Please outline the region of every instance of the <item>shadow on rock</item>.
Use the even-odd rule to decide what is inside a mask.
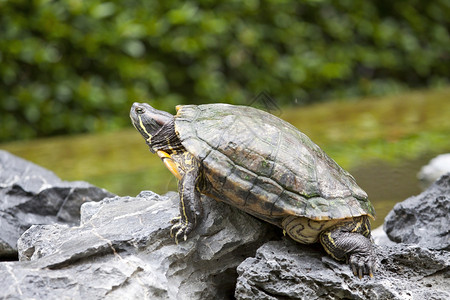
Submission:
[[[71,182],[63,181],[52,172],[30,162],[13,155],[0,149],[0,260],[5,260],[17,258],[17,252],[16,243],[21,234],[31,226],[35,224],[50,224],[57,223],[74,225],[79,223],[80,207],[83,203],[91,201],[98,201],[115,195],[105,190],[97,187],[86,182],[78,181]]]

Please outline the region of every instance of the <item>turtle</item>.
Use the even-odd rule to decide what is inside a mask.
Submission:
[[[355,275],[361,278],[367,274],[372,278],[375,267],[376,257],[371,236],[370,219],[375,219],[375,211],[366,194],[356,183],[354,177],[342,168],[306,135],[289,123],[267,112],[248,106],[242,106],[220,103],[196,105],[177,105],[175,115],[156,109],[146,103],[134,103],[129,113],[134,126],[144,138],[151,151],[159,156],[170,171],[178,180],[178,190],[180,201],[180,216],[172,220],[171,234],[177,244],[181,239],[186,240],[189,233],[202,221],[201,193],[236,207],[251,215],[282,228],[283,232],[299,243],[308,244],[319,242],[330,256],[339,261],[347,261]]]

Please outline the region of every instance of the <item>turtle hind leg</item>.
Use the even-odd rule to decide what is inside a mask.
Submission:
[[[376,257],[370,237],[370,224],[366,216],[364,216],[355,218],[351,221],[339,224],[320,233],[319,240],[325,249],[327,253],[337,260],[347,260],[351,267],[355,276],[362,278],[364,274],[368,274],[372,278],[375,267]]]

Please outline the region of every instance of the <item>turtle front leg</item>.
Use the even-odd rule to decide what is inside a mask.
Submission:
[[[180,199],[180,216],[173,220],[174,225],[171,228],[170,233],[172,237],[174,237],[176,244],[182,238],[185,242],[187,239],[187,235],[196,227],[202,216],[202,209],[200,197],[200,193],[197,188],[197,184],[200,176],[199,166],[196,164],[192,164],[187,166],[189,167],[181,177],[178,184],[178,191]]]
[[[340,224],[322,232],[320,235],[319,240],[325,249],[331,256],[337,260],[346,260],[350,265],[355,276],[362,278],[364,274],[368,274],[372,278],[375,267],[376,257],[370,237],[370,224],[366,215],[344,224]]]

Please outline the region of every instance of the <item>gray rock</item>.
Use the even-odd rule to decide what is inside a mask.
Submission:
[[[417,196],[411,197],[402,202],[396,204],[393,209],[387,216],[384,223],[384,229],[390,239],[398,243],[417,244],[430,249],[450,250],[450,173],[443,176],[425,191]]]
[[[143,192],[137,197],[118,197],[105,199],[99,202],[83,204],[81,211],[81,224],[76,227],[55,224],[33,226],[23,234],[18,243],[21,262],[0,262],[0,281],[5,288],[0,289],[0,299],[28,298],[51,299],[228,299],[233,297],[237,275],[235,267],[247,257],[253,255],[258,247],[267,240],[273,227],[225,204],[203,197],[205,218],[190,235],[187,241],[175,244],[169,233],[171,225],[170,220],[179,214],[178,194],[174,193],[162,196],[149,192]]]
[[[16,242],[22,233],[34,224],[51,224],[57,222],[69,224],[75,224],[79,222],[79,211],[81,204],[90,201],[98,201],[106,197],[115,196],[106,190],[98,188],[88,183],[79,181],[73,182],[62,181],[53,173],[41,167],[13,155],[5,151],[0,150],[0,259],[17,256]]]
[[[9,225],[20,220],[26,225],[21,230],[27,229],[17,242],[20,262],[0,262],[0,299],[230,299],[234,297],[240,299],[450,299],[449,274],[450,255],[446,247],[428,249],[422,246],[432,240],[435,245],[439,236],[418,239],[421,245],[391,244],[381,229],[374,231],[376,238],[383,247],[377,247],[379,263],[374,279],[364,278],[360,280],[353,275],[348,265],[338,262],[327,256],[320,245],[304,246],[287,239],[267,242],[281,231],[227,205],[202,196],[204,219],[190,235],[188,240],[176,245],[170,235],[171,219],[179,215],[178,195],[172,192],[162,197],[147,190],[135,197],[108,197],[99,202],[85,202],[89,184],[77,183],[67,191],[69,183],[60,181],[53,173],[14,157],[18,161],[8,165],[10,156],[0,151],[0,200],[5,200],[0,203],[0,239],[4,239],[4,233],[15,234]],[[418,200],[413,201],[415,206],[409,209],[420,222],[413,223],[403,222],[403,226],[422,226],[426,232],[442,232],[440,243],[448,241],[448,220],[441,218],[448,215],[448,200],[450,181],[448,176],[440,180]],[[0,250],[14,251],[11,245],[0,241]],[[44,214],[35,213],[40,205]],[[77,204],[66,206],[73,198]],[[17,175],[5,176],[5,170]],[[81,204],[81,214],[74,212]],[[392,216],[401,220],[403,215]],[[75,195],[85,195],[79,199]],[[424,215],[428,219],[419,219]]]
[[[450,172],[450,153],[448,153],[439,155],[432,159],[430,161],[427,165],[422,167],[420,171],[417,175],[422,189],[426,189],[443,175]]]
[[[319,248],[297,244],[290,240],[268,242],[259,248],[255,257],[246,259],[238,268],[238,278],[235,295],[236,299],[351,299],[450,299],[450,288],[448,281],[450,274],[450,252],[429,250],[418,246],[400,244],[392,246],[386,246],[377,249],[379,263],[373,279],[366,277],[361,280],[354,276],[346,264],[337,262],[324,254]]]
[[[360,280],[354,276],[347,264],[337,262],[326,255],[320,247],[300,245],[288,239],[265,243],[257,252],[256,256],[245,260],[238,268],[239,277],[237,283],[235,295],[237,299],[419,299],[450,299],[450,254],[449,250],[450,206],[450,173],[440,178],[437,182],[421,195],[410,198],[396,205],[385,220],[384,229],[380,227],[372,232],[376,245],[378,262],[374,280],[367,277]],[[394,242],[404,242],[399,244]]]

